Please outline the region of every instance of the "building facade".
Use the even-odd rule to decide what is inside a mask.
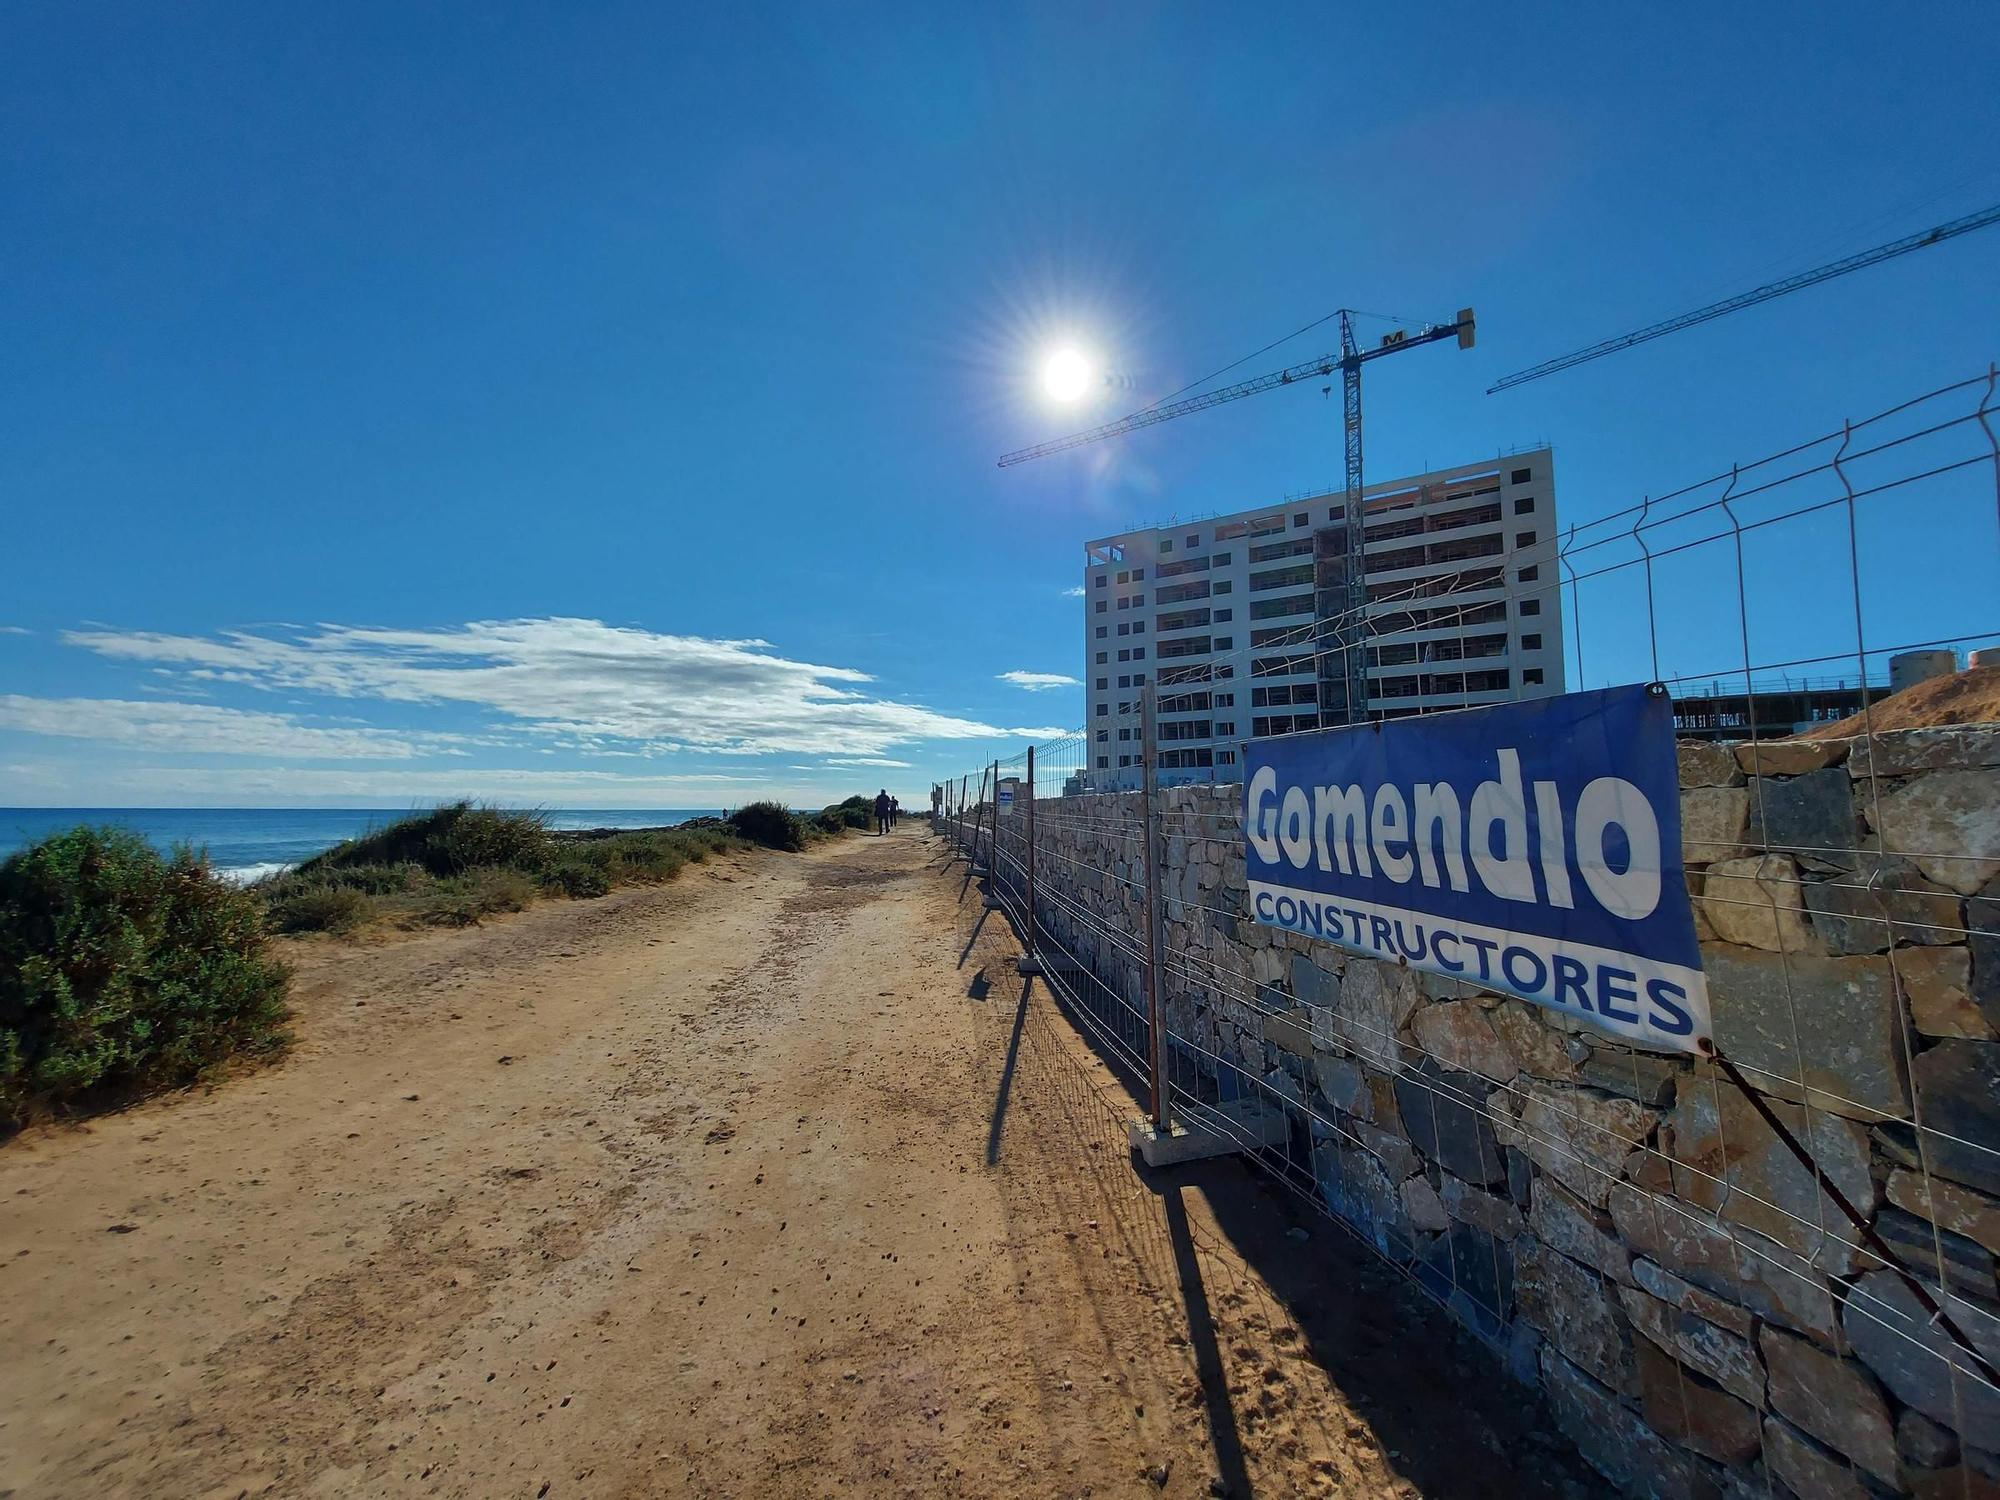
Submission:
[[[1546,448],[1367,486],[1362,575],[1368,597],[1361,630],[1347,629],[1347,531],[1341,492],[1321,493],[1201,521],[1125,532],[1088,543],[1084,581],[1087,785],[1099,790],[1136,786],[1140,753],[1140,695],[1148,681],[1157,685],[1161,783],[1238,779],[1244,740],[1348,722],[1345,649],[1364,651],[1370,719],[1560,694],[1565,688],[1552,452]]]

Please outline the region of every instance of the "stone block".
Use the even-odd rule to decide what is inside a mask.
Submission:
[[[1622,1050],[1605,1046],[1592,1046],[1585,1061],[1576,1065],[1576,1076],[1585,1084],[1653,1108],[1666,1108],[1672,1106],[1680,1078],[1688,1071],[1685,1065],[1659,1055]]]
[[[2000,727],[1989,723],[1941,726],[1880,732],[1871,738],[1855,739],[1848,764],[1850,773],[1857,781],[1873,775],[1885,777],[1913,774],[1926,771],[2000,765]]]
[[[1712,742],[1685,740],[1678,742],[1676,746],[1680,789],[1740,786],[1743,780],[1735,755],[1729,746]]]
[[[1328,1207],[1385,1255],[1400,1263],[1408,1258],[1414,1239],[1403,1215],[1399,1191],[1376,1159],[1361,1150],[1322,1147],[1315,1154],[1318,1183]]]
[[[1589,1205],[1604,1206],[1611,1183],[1622,1176],[1631,1156],[1646,1143],[1660,1114],[1630,1100],[1579,1089],[1562,1089],[1532,1084],[1516,1096],[1517,1115],[1496,1114],[1495,1127],[1502,1143],[1520,1149],[1539,1167]]]
[[[1912,1069],[1922,1109],[1922,1121],[1927,1133],[1925,1147],[1932,1172],[1987,1193],[2000,1195],[2000,1158],[1991,1144],[2000,1140],[2000,1043],[1954,1040],[1943,1040],[1917,1056]]]
[[[1265,1014],[1260,1022],[1263,1040],[1280,1051],[1300,1058],[1311,1059],[1314,1054],[1312,1035],[1306,1012]]]
[[[1968,1357],[1934,1324],[1897,1272],[1879,1269],[1862,1277],[1848,1292],[1841,1324],[1854,1353],[1902,1402],[1966,1437],[2000,1432],[2000,1393],[1971,1373]],[[2000,1363],[2000,1315],[1949,1293],[1941,1299],[1953,1320],[1988,1361]]]
[[[1682,861],[1686,867],[1700,867],[1748,853],[1747,832],[1749,813],[1749,796],[1746,787],[1704,787],[1683,793],[1681,800]]]
[[[1986,1013],[1974,1002],[1971,993],[1971,953],[1963,946],[1900,949],[1894,960],[1894,969],[1903,986],[1913,1023],[1923,1035],[1985,1041],[2000,1039],[2000,1035]]]
[[[1733,748],[1739,769],[1751,776],[1784,776],[1803,775],[1847,760],[1850,742],[1843,740],[1778,740],[1737,743]]]
[[[1624,1494],[1656,1500],[1718,1500],[1718,1487],[1697,1458],[1667,1442],[1606,1388],[1547,1345],[1541,1351],[1542,1382],[1559,1428],[1575,1443],[1583,1456]]]
[[[1770,1475],[1782,1483],[1797,1500],[1870,1500],[1870,1491],[1854,1467],[1838,1455],[1827,1450],[1778,1417],[1765,1420],[1763,1454]]]
[[[1892,1487],[1898,1483],[1898,1462],[1890,1410],[1880,1387],[1860,1364],[1834,1356],[1805,1340],[1771,1327],[1762,1330],[1759,1341],[1768,1373],[1768,1396],[1771,1409],[1812,1437]]]
[[[1355,1143],[1379,1164],[1391,1181],[1398,1182],[1421,1171],[1423,1163],[1412,1143],[1395,1131],[1358,1118],[1349,1123],[1348,1130]]]
[[[1896,1437],[1899,1456],[1908,1464],[1917,1468],[1940,1469],[1959,1458],[1960,1448],[1955,1434],[1924,1416],[1914,1408],[1906,1408],[1899,1414],[1896,1425]]]
[[[1785,1327],[1803,1332],[1831,1348],[1838,1341],[1837,1306],[1826,1276],[1803,1259],[1770,1240],[1747,1229],[1719,1224],[1682,1201],[1622,1182],[1611,1191],[1609,1208],[1620,1236],[1629,1247],[1718,1298],[1736,1302]]]
[[[1414,1229],[1421,1232],[1440,1233],[1451,1227],[1441,1197],[1424,1176],[1417,1175],[1404,1179],[1399,1186],[1404,1214]]]
[[[1716,1044],[1723,1054],[1751,1073],[1751,1082],[1768,1095],[1800,1102],[1802,1075],[1813,1108],[1864,1120],[1907,1115],[1909,1098],[1899,1006],[1888,960],[1880,956],[1829,958],[1803,954],[1779,955],[1746,948],[1717,946],[1703,952],[1703,966],[1709,980]]]
[[[1416,1009],[1410,1020],[1410,1031],[1427,1054],[1450,1069],[1477,1074],[1498,1083],[1511,1082],[1519,1070],[1517,1059],[1495,1030],[1487,1010],[1471,999],[1425,1004]]]
[[[1530,1229],[1544,1245],[1584,1264],[1617,1282],[1630,1281],[1630,1253],[1615,1235],[1609,1213],[1586,1206],[1566,1192],[1555,1180],[1546,1178],[1536,1186],[1528,1219]]]
[[[1547,1012],[1517,1000],[1508,1000],[1488,1012],[1488,1019],[1496,1035],[1518,1062],[1521,1070],[1541,1079],[1560,1082],[1576,1080],[1578,1066],[1568,1053],[1563,1033],[1546,1021]]]
[[[1515,1295],[1520,1314],[1538,1329],[1567,1358],[1602,1383],[1623,1394],[1636,1394],[1637,1380],[1630,1324],[1610,1288],[1595,1274],[1527,1236],[1515,1241]]]
[[[2000,1255],[2000,1201],[1938,1177],[1927,1181],[1920,1171],[1898,1166],[1889,1173],[1884,1192],[1889,1202],[1954,1234],[1968,1238],[1995,1255]]]
[[[1966,943],[1972,959],[1971,995],[1991,1023],[2000,1028],[2000,878],[1996,878],[1965,902]]]
[[[1971,895],[2000,872],[2000,769],[1932,771],[1881,797],[1879,809],[1865,808],[1887,850],[1908,859],[1927,877],[1962,895]]]
[[[1853,1232],[1842,1214],[1748,1102],[1731,1090],[1697,1088],[1687,1091],[1671,1115],[1674,1192],[1681,1198],[1761,1233],[1839,1275],[1855,1268],[1859,1261],[1851,1243]],[[1827,1179],[1864,1213],[1872,1212],[1878,1194],[1869,1172],[1869,1136],[1858,1124],[1821,1111],[1807,1112],[1785,1103],[1772,1103],[1772,1110],[1817,1160]]]
[[[1447,1171],[1469,1182],[1487,1184],[1503,1180],[1504,1167],[1486,1105],[1491,1085],[1476,1075],[1444,1069],[1427,1058],[1394,1080],[1398,1111],[1408,1138],[1424,1155]]]
[[[1619,1287],[1620,1302],[1641,1339],[1667,1353],[1677,1365],[1685,1365],[1742,1401],[1761,1407],[1765,1399],[1765,1375],[1759,1355],[1746,1337],[1725,1330],[1697,1316],[1675,1308],[1637,1288]]]
[[[1747,839],[1752,848],[1788,853],[1812,868],[1850,871],[1856,867],[1860,833],[1850,778],[1840,769],[1825,769],[1790,778],[1757,777],[1749,785],[1750,812]]]
[[[2000,1464],[1988,1457],[1984,1471],[1968,1460],[1935,1471],[1910,1471],[1905,1476],[1909,1500],[2000,1500],[2000,1472]]]
[[[1314,1075],[1320,1092],[1331,1106],[1342,1113],[1367,1118],[1371,1117],[1370,1098],[1363,1071],[1359,1064],[1350,1058],[1319,1052],[1313,1056]]]
[[[1873,1228],[1902,1262],[1916,1272],[1927,1285],[1942,1282],[1960,1294],[1991,1301],[1995,1294],[1995,1262],[1993,1254],[1971,1239],[1933,1226],[1927,1219],[1886,1206],[1877,1213]]]
[[[1806,882],[1803,894],[1812,927],[1829,952],[1836,954],[1879,953],[1899,944],[1953,944],[1961,941],[1960,897],[1921,874],[1914,865],[1898,857],[1864,852],[1856,870],[1831,880]]]
[[[1678,1310],[1688,1312],[1726,1331],[1747,1339],[1754,1329],[1754,1315],[1746,1308],[1708,1292],[1650,1260],[1640,1258],[1633,1261],[1630,1270],[1632,1283],[1651,1296]]]
[[[1670,1441],[1726,1464],[1747,1464],[1761,1451],[1761,1424],[1758,1411],[1746,1402],[1688,1373],[1671,1356],[1646,1340],[1637,1349],[1641,1407],[1648,1426]]]
[[[1465,1224],[1453,1223],[1424,1247],[1419,1275],[1455,1316],[1488,1337],[1497,1337],[1514,1315],[1515,1264],[1511,1246]]]
[[[1409,969],[1358,958],[1348,965],[1332,1006],[1334,1031],[1343,1045],[1370,1064],[1393,1074],[1403,1067],[1398,1034],[1422,998]]]
[[[1525,1222],[1519,1209],[1510,1199],[1468,1184],[1446,1173],[1441,1179],[1441,1196],[1446,1212],[1452,1219],[1472,1225],[1501,1240],[1511,1240],[1523,1231]]]
[[[1782,953],[1817,953],[1821,945],[1806,916],[1800,871],[1795,861],[1787,854],[1764,854],[1720,861],[1710,866],[1702,879],[1701,911],[1719,942]]]

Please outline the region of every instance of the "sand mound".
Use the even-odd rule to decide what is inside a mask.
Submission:
[[[1920,682],[1873,704],[1866,718],[1860,714],[1819,726],[1794,737],[1803,740],[1848,739],[1868,732],[2000,721],[2000,667],[1978,667]]]

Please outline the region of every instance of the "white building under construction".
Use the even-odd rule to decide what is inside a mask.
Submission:
[[[1101,789],[1135,784],[1140,754],[1140,688],[1157,684],[1161,782],[1238,778],[1244,740],[1347,722],[1342,620],[1350,606],[1342,578],[1348,542],[1342,493],[1328,491],[1203,520],[1127,532],[1088,543],[1084,587],[1088,782]],[[1364,496],[1365,663],[1369,718],[1382,718],[1559,694],[1565,689],[1552,450],[1543,448],[1367,486]]]

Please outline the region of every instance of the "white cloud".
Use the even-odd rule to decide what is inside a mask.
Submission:
[[[898,768],[909,768],[912,763],[907,761],[880,757],[853,757],[851,758],[829,758],[823,764],[832,767],[853,767],[864,766]]]
[[[1064,674],[1034,672],[1016,669],[998,674],[998,680],[1006,681],[1029,691],[1041,691],[1080,686],[1080,680]]]
[[[30,636],[34,632],[26,628],[10,625],[0,625],[0,635]]]
[[[1062,596],[1068,598],[1079,598],[1084,597],[1086,590],[1080,585],[1062,590]]]
[[[425,753],[459,753],[454,737],[361,728],[325,728],[305,724],[293,715],[231,709],[204,704],[78,698],[50,699],[0,694],[0,729],[135,747],[162,753],[198,753],[318,759],[406,760]]]
[[[324,625],[308,629],[277,627],[202,637],[94,628],[66,633],[65,640],[110,658],[172,669],[180,679],[402,703],[472,705],[578,751],[609,747],[656,752],[685,748],[713,752],[872,756],[917,741],[992,738],[1024,734],[864,692],[869,675],[853,669],[800,662],[772,653],[766,642],[663,634],[580,619],[548,618],[413,629]]]

